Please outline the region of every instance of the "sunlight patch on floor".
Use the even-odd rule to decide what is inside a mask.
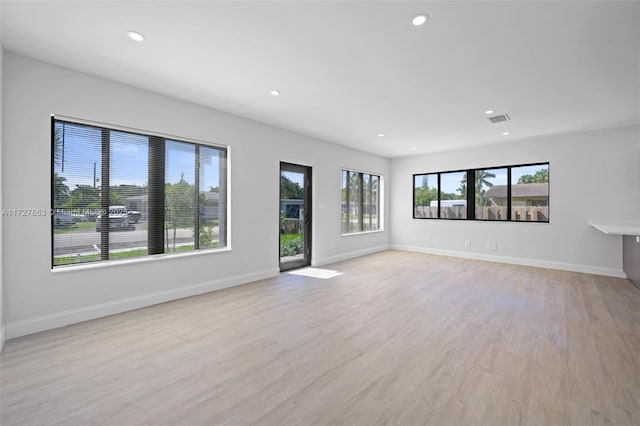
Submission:
[[[287,272],[290,274],[298,275],[316,278],[327,279],[342,275],[343,273],[338,271],[318,268],[309,267]]]

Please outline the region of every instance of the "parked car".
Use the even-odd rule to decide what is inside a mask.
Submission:
[[[73,213],[72,216],[75,222],[84,222],[89,220],[86,216],[85,214],[77,213]]]
[[[109,230],[132,230],[135,228],[130,223],[129,215],[127,209],[123,206],[109,206]],[[96,218],[96,231],[101,233],[102,227],[102,215],[98,215]]]
[[[77,219],[69,212],[61,209],[62,210],[55,210],[53,219],[54,225],[57,228],[70,227],[74,225]]]
[[[127,213],[129,217],[129,222],[132,223],[138,223],[141,217],[141,213],[137,211],[131,210],[127,210]]]

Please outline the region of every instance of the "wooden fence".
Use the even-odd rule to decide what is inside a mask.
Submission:
[[[549,213],[549,206],[519,206],[512,208],[512,221],[548,221]],[[507,207],[499,206],[492,206],[488,207],[476,207],[476,219],[481,220],[506,220],[507,214]],[[466,207],[462,206],[456,206],[450,207],[441,207],[441,218],[446,219],[466,219]],[[414,209],[414,218],[437,218],[437,207],[425,206],[416,206]]]
[[[512,212],[512,220],[517,221],[549,221],[549,206],[528,206],[526,207],[513,207]]]
[[[280,232],[283,234],[297,234],[302,232],[303,228],[303,219],[291,218],[283,218],[280,222]]]

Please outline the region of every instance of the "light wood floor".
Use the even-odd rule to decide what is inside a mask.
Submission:
[[[640,293],[628,280],[403,252],[390,251],[331,265],[345,274],[328,280],[283,274],[276,278],[8,341],[1,356],[1,424],[5,425],[164,424],[288,425],[327,424],[537,425],[592,424],[640,425]]]

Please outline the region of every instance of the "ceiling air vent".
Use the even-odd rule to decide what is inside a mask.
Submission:
[[[492,123],[498,123],[505,122],[510,120],[510,117],[506,114],[501,114],[503,115],[498,115],[486,118]]]

